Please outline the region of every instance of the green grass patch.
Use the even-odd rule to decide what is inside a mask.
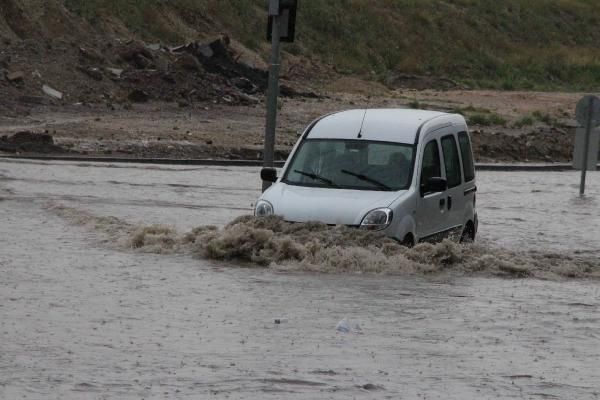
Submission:
[[[542,122],[546,124],[551,126],[556,124],[557,120],[550,115],[551,114],[540,112],[542,111],[535,111],[532,113],[533,119],[534,117],[537,121]]]
[[[419,101],[417,100],[412,100],[407,104],[408,106],[409,107],[413,109],[420,109],[421,107],[421,105]]]
[[[529,116],[523,116],[523,117],[514,122],[513,125],[514,128],[519,128],[519,129],[524,127],[531,126],[535,123],[533,117]]]
[[[487,114],[491,113],[491,111],[487,109],[479,107],[476,107],[471,104],[471,105],[464,107],[456,107],[449,111],[452,113],[455,113],[464,115],[468,115],[470,113],[482,113]]]
[[[487,114],[475,114],[468,116],[467,120],[470,125],[491,126],[505,126],[507,122],[504,118],[497,114],[491,113]]]
[[[475,88],[552,90],[559,89],[594,91],[600,89],[600,31],[600,7],[593,0],[528,0],[397,0],[303,0],[299,2],[296,44],[284,44],[283,49],[294,54],[314,58],[345,73],[376,77],[381,80],[398,72],[439,77],[447,77]],[[202,35],[226,32],[249,47],[262,52],[265,47],[266,13],[265,0],[64,0],[67,7],[94,23],[104,16],[117,17],[133,32],[146,39],[178,42],[197,38],[196,31]]]

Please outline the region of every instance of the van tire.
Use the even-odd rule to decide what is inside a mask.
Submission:
[[[472,221],[469,221],[466,225],[463,231],[460,239],[460,243],[471,243],[475,241],[475,229],[474,225]]]
[[[401,242],[402,245],[407,247],[410,248],[414,247],[415,243],[414,236],[410,233],[408,234],[407,234]]]

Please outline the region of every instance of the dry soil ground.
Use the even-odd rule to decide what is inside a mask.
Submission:
[[[256,159],[261,158],[265,117],[264,98],[254,105],[224,104],[211,101],[200,102],[182,107],[176,103],[159,101],[140,104],[114,105],[109,108],[104,104],[33,105],[15,115],[0,116],[0,133],[9,137],[18,132],[25,131],[51,134],[57,144],[67,152],[90,155],[106,155],[128,157],[150,157]],[[338,110],[367,107],[418,107],[438,110],[460,112],[467,116],[500,117],[506,121],[501,124],[471,124],[475,155],[479,161],[569,161],[572,150],[574,122],[571,117],[580,93],[553,93],[531,92],[400,90],[391,92],[372,84],[350,79],[343,79],[330,84],[335,88],[355,93],[330,92],[325,98],[285,98],[281,100],[277,136],[278,158],[284,158],[306,125],[319,115]],[[530,123],[521,127],[514,126],[525,117],[530,117]],[[27,146],[21,147],[12,150],[18,153],[28,153]]]

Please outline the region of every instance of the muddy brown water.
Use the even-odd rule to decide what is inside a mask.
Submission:
[[[600,397],[598,374],[600,367],[600,286],[594,277],[567,278],[554,273],[549,280],[505,278],[473,274],[457,269],[444,274],[386,274],[340,271],[324,274],[293,267],[267,268],[249,263],[207,260],[184,249],[151,253],[122,246],[138,228],[162,223],[180,235],[200,225],[220,225],[249,212],[259,190],[256,168],[184,168],[0,161],[0,398],[64,399],[143,398],[230,398],[234,399],[395,398],[463,399],[468,398],[564,398],[593,399]],[[598,258],[600,176],[591,173],[587,199],[577,199],[576,173],[489,173],[479,173],[480,243],[500,258],[502,252],[545,256],[558,253],[568,257]],[[361,328],[350,333],[336,332],[336,325],[343,317]]]

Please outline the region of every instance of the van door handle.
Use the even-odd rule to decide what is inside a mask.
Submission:
[[[448,196],[447,202],[448,206],[448,210],[450,210],[452,207],[452,196]]]

